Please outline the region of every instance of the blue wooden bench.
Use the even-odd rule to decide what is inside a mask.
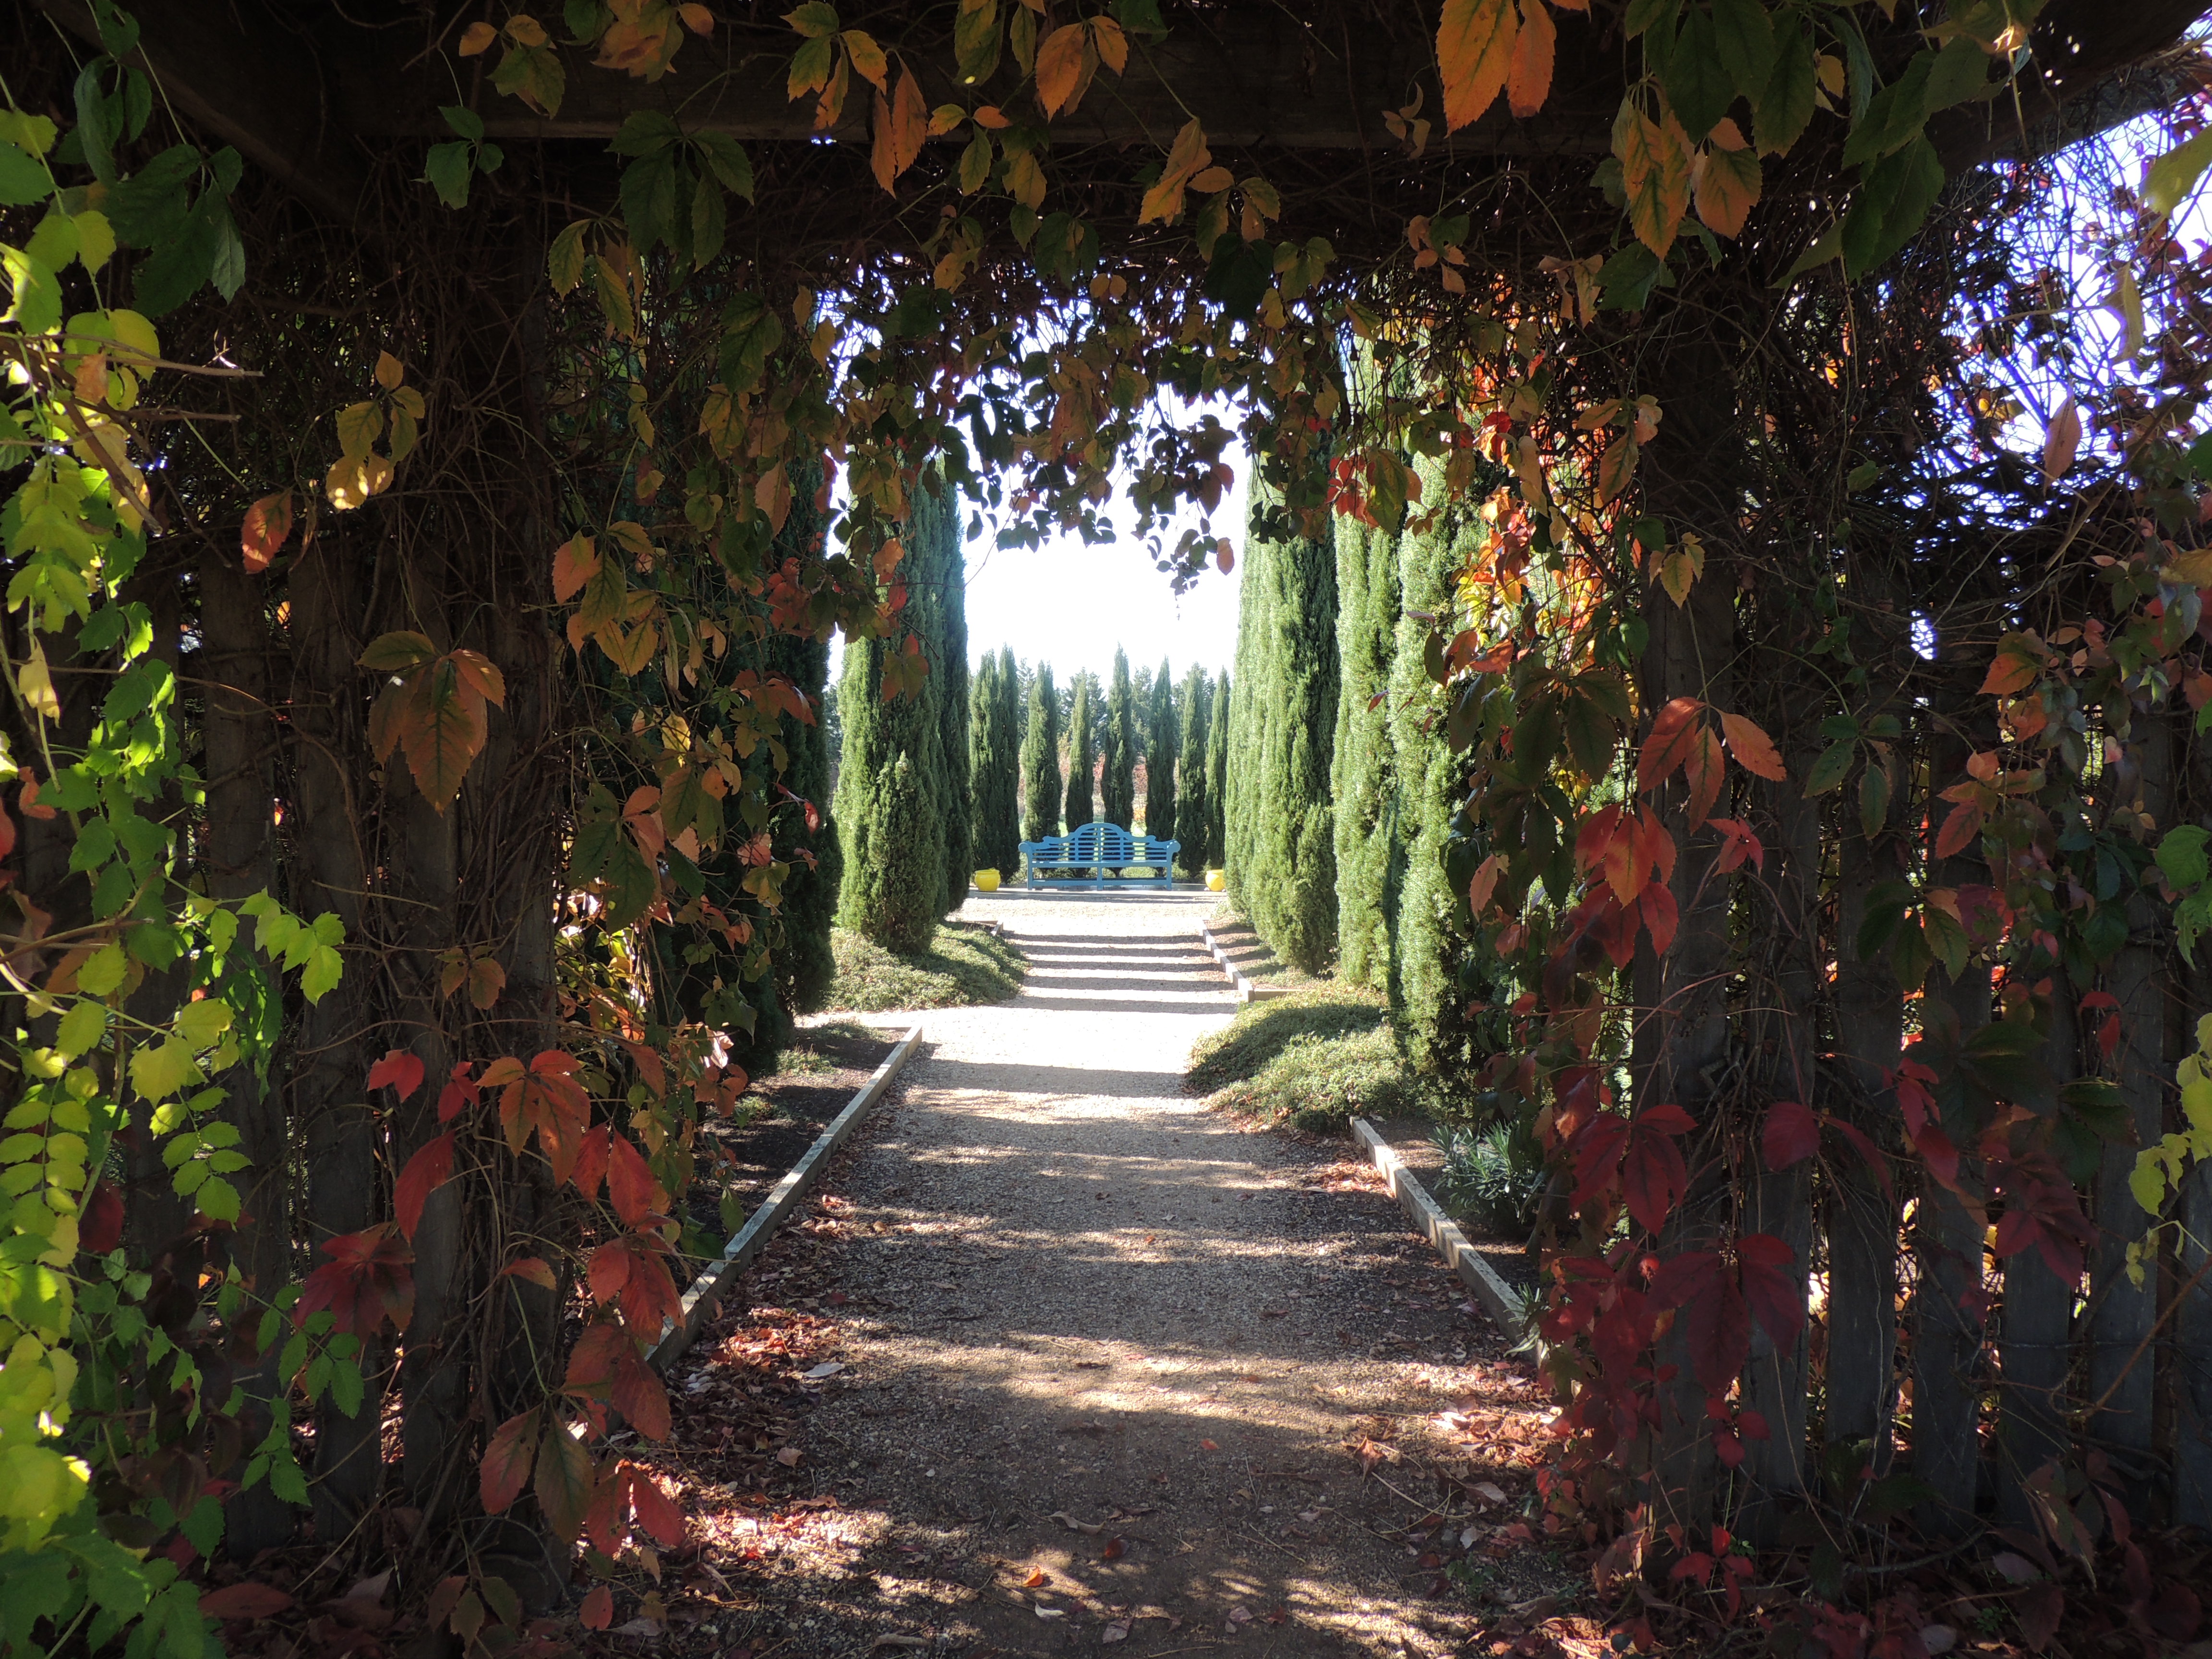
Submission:
[[[1068,877],[1048,884],[1082,884],[1073,878],[1079,872],[1087,873],[1089,885],[1103,886],[1109,879],[1108,870],[1122,872],[1115,884],[1170,885],[1172,880],[1172,862],[1180,848],[1177,841],[1136,836],[1114,823],[1102,821],[1083,825],[1072,835],[1020,844],[1030,887],[1047,884],[1042,877]],[[1154,871],[1150,876],[1129,876],[1132,869]]]

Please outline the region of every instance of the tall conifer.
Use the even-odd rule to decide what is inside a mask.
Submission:
[[[1281,493],[1255,474],[1244,581],[1246,619],[1255,634],[1248,642],[1240,626],[1237,698],[1246,729],[1243,741],[1232,727],[1232,743],[1249,761],[1250,778],[1231,780],[1231,851],[1247,849],[1238,902],[1272,948],[1291,964],[1310,971],[1326,965],[1336,951],[1336,904],[1334,824],[1329,785],[1339,680],[1334,548],[1294,534],[1273,539],[1281,519]]]
[[[1036,842],[1057,833],[1061,801],[1061,780],[1059,760],[1058,698],[1050,665],[1039,664],[1031,678],[1026,704],[1022,752],[1024,789],[1023,840]]]
[[[1175,823],[1179,846],[1178,862],[1186,876],[1200,877],[1206,866],[1211,812],[1206,788],[1210,766],[1208,746],[1210,709],[1210,682],[1202,669],[1194,664],[1187,672],[1180,691]]]
[[[1127,655],[1117,646],[1107,699],[1100,817],[1129,830],[1134,827],[1133,769],[1137,757],[1137,723]]]
[[[923,636],[941,729],[939,775],[917,780],[926,799],[934,797],[943,817],[945,858],[945,900],[948,912],[964,903],[973,866],[969,740],[969,659],[965,610],[965,574],[960,501],[953,487],[933,473],[914,492],[906,535],[907,556],[902,573],[908,585],[908,625]]]
[[[1390,533],[1346,515],[1337,518],[1335,528],[1341,683],[1337,710],[1332,779],[1340,976],[1353,983],[1388,989],[1391,979],[1392,937],[1404,868],[1390,726],[1389,690],[1399,612],[1399,546]]]
[[[1092,678],[1087,672],[1079,673],[1075,684],[1069,728],[1069,760],[1063,816],[1069,835],[1094,819],[1093,783],[1097,763],[1093,745]]]
[[[848,641],[838,692],[843,735],[836,811],[845,860],[838,922],[892,950],[910,953],[926,947],[945,910],[946,849],[942,803],[943,720],[933,689],[941,679],[933,672],[921,690],[886,702],[882,680],[884,661],[903,641],[892,637]]]
[[[999,653],[986,653],[972,683],[970,697],[971,816],[976,867],[993,868],[1011,878],[1018,863],[1019,816],[1018,750],[1006,691],[1006,669]]]
[[[1206,842],[1206,868],[1221,867],[1226,858],[1225,821],[1231,714],[1232,702],[1231,678],[1226,671],[1218,675],[1208,699],[1208,730],[1206,752],[1206,801],[1208,818]]]
[[[1145,823],[1146,836],[1166,840],[1177,839],[1178,820],[1176,775],[1180,753],[1175,707],[1175,694],[1169,661],[1164,658],[1149,690],[1145,754],[1146,777]]]

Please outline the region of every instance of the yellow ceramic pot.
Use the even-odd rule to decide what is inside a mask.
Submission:
[[[1000,884],[1000,872],[994,868],[979,870],[975,872],[975,884],[981,891],[989,893],[997,890]]]
[[[1217,892],[1225,890],[1225,872],[1218,868],[1208,870],[1206,873],[1206,886],[1208,890]]]

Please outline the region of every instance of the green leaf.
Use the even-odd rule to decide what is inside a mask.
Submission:
[[[1849,740],[1831,744],[1818,759],[1808,778],[1805,788],[1808,797],[1814,797],[1840,787],[1849,774],[1856,753],[1856,745]]]
[[[78,1000],[63,1018],[57,1032],[55,1048],[64,1056],[73,1059],[89,1051],[100,1042],[106,1031],[108,1011],[101,1003],[87,999]]]
[[[1702,142],[1724,113],[1735,96],[1735,87],[1720,54],[1714,22],[1706,12],[1692,9],[1685,20],[1680,37],[1668,58],[1664,81],[1669,103],[1690,141]]]
[[[26,205],[47,200],[54,192],[55,185],[46,167],[37,160],[13,143],[0,143],[0,205]]]
[[[703,269],[720,253],[726,234],[726,212],[723,190],[712,175],[703,174],[699,178],[690,205],[690,240],[692,266]]]
[[[64,312],[60,285],[54,272],[19,249],[0,246],[0,266],[5,269],[13,295],[10,308],[0,316],[0,320],[13,321],[22,333],[36,336],[50,333],[59,327]]]
[[[724,330],[719,353],[720,372],[726,388],[733,394],[750,392],[757,386],[769,356],[782,340],[783,330],[779,318],[757,295],[744,292],[731,299],[723,313]]]
[[[1652,290],[1667,268],[1659,257],[1640,241],[1632,241],[1613,255],[1599,272],[1600,310],[1644,310]]]
[[[435,659],[439,654],[434,643],[425,635],[408,629],[383,634],[368,644],[359,659],[359,665],[374,672],[398,674],[408,672]],[[340,417],[342,443],[345,440],[343,414]]]
[[[675,150],[659,148],[631,162],[622,173],[620,192],[623,216],[632,242],[642,253],[663,243],[675,245],[678,196]]]
[[[557,294],[564,295],[574,290],[581,278],[584,264],[583,237],[588,228],[588,221],[575,221],[557,234],[549,252],[548,263],[549,276]]]
[[[692,140],[710,170],[726,189],[750,202],[755,198],[755,179],[749,155],[738,142],[724,133],[710,132],[696,135]]]
[[[2212,166],[2212,130],[2206,131],[2154,161],[2148,170],[2143,192],[2144,204],[2154,214],[2171,214],[2195,190],[2208,166]]]
[[[839,15],[835,7],[820,0],[805,0],[793,11],[785,15],[784,21],[796,31],[810,39],[820,39],[836,33],[840,27]]]
[[[1769,85],[1776,63],[1776,40],[1773,22],[1761,0],[1714,0],[1711,16],[1713,37],[1720,61],[1739,93],[1756,104]]]
[[[485,131],[483,118],[463,106],[441,106],[441,112],[450,129],[471,143],[482,141]]]
[[[1777,36],[1773,68],[1754,107],[1753,134],[1755,146],[1761,155],[1785,154],[1808,127],[1816,106],[1816,56],[1812,40],[1801,27],[1785,27]]]
[[[117,136],[109,125],[107,102],[102,86],[103,72],[110,64],[105,57],[95,57],[80,71],[74,84],[73,100],[79,123],[74,132],[82,148],[85,161],[101,185],[112,187],[120,177],[113,160],[112,145]]]
[[[110,188],[100,207],[119,239],[143,249],[174,235],[183,224],[191,204],[185,187],[200,169],[202,158],[195,148],[179,143],[160,153],[127,179]]]
[[[2212,842],[2212,836],[2198,826],[2183,823],[2168,831],[2158,846],[2155,855],[2158,866],[2176,889],[2184,892],[2203,886],[2212,873],[2212,861],[2208,860],[2207,842]]]
[[[1841,228],[1841,245],[1847,276],[1854,280],[1881,264],[1904,247],[1917,232],[1942,191],[1946,178],[1939,155],[1926,137],[1916,137],[1900,151],[1869,169]]]
[[[1936,56],[1924,92],[1924,108],[1930,114],[1996,91],[1998,84],[1988,80],[1989,57],[1972,37],[1962,33],[1951,40]]]
[[[317,1003],[340,982],[343,973],[343,957],[337,949],[327,945],[316,946],[309,954],[301,972],[301,983],[303,994],[311,1005]]]
[[[448,208],[458,210],[466,206],[473,168],[471,144],[457,139],[432,146],[426,155],[425,179],[432,185],[440,200]]]
[[[684,137],[682,129],[673,118],[663,112],[641,109],[630,112],[608,147],[616,155],[635,158],[657,154],[678,143]]]
[[[1878,835],[1887,820],[1891,796],[1890,781],[1887,769],[1877,763],[1869,763],[1862,775],[1860,789],[1860,819],[1862,833],[1869,840]]]
[[[149,1101],[160,1101],[191,1085],[204,1081],[191,1045],[171,1036],[159,1043],[143,1046],[131,1057],[130,1073],[132,1086]]]
[[[1873,94],[1863,114],[1854,120],[1841,160],[1845,167],[1875,160],[1893,154],[1922,131],[1927,115],[1926,92],[1936,55],[1925,51],[1913,57],[1898,79]]]

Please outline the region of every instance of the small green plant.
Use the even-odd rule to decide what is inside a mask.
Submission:
[[[1444,1159],[1437,1196],[1450,1212],[1495,1236],[1520,1238],[1529,1233],[1534,1206],[1547,1176],[1543,1155],[1532,1133],[1522,1125],[1501,1123],[1482,1129],[1455,1125],[1438,1128],[1434,1139]]]
[[[1186,1080],[1192,1091],[1209,1095],[1233,1083],[1255,1079],[1294,1042],[1303,1039],[1325,1042],[1382,1031],[1387,1040],[1386,1012],[1379,997],[1331,988],[1250,1004],[1240,1010],[1228,1027],[1201,1039],[1194,1047]]]
[[[1303,1031],[1290,1037],[1255,1077],[1229,1084],[1213,1097],[1215,1104],[1310,1133],[1341,1133],[1352,1115],[1393,1116],[1417,1114],[1424,1108],[1423,1091],[1408,1070],[1388,1028],[1378,1027],[1348,1036],[1331,1037]]]

